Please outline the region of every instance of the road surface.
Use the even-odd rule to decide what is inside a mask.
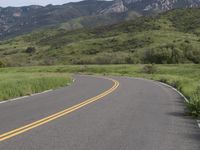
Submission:
[[[75,76],[76,80],[71,86],[61,88],[51,92],[38,95],[11,102],[0,104],[0,150],[200,150],[200,131],[195,120],[184,115],[184,101],[175,91],[156,82],[123,77],[111,77],[115,80],[89,76]]]

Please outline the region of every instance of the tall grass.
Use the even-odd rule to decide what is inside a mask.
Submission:
[[[188,107],[190,113],[194,116],[200,117],[200,86],[198,86],[195,92],[191,95],[189,103],[187,103],[187,107]]]
[[[53,73],[49,74],[43,73],[0,73],[0,101],[2,100],[6,100],[12,98],[18,97],[31,94],[36,93],[50,89],[55,88],[62,86],[66,86],[70,81],[70,77],[68,75],[64,74],[57,74]]]

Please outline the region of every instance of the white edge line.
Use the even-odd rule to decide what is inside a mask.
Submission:
[[[131,78],[141,80],[147,81],[156,82],[168,87],[172,89],[178,93],[186,102],[190,102],[189,101],[183,94],[184,93],[182,93],[178,90],[172,86],[168,84],[158,81],[149,79],[139,78],[129,77]]]
[[[183,94],[184,93],[182,93],[178,90],[172,86],[168,84],[158,81],[149,79],[139,78],[129,77],[127,78],[131,78],[141,80],[155,82],[159,83],[172,89],[178,93],[186,102],[190,102],[189,101]],[[200,120],[196,120],[197,122],[198,127],[200,128]]]
[[[42,94],[47,93],[51,91],[53,91],[53,89],[49,89],[51,90],[47,90],[40,93],[31,94],[30,96],[34,96]]]
[[[197,123],[200,129],[200,120],[197,120]]]
[[[184,93],[182,93],[178,90],[172,86],[162,82],[158,81],[155,82],[157,82],[172,89],[178,93],[186,102],[190,102],[189,101],[183,94]]]
[[[178,90],[172,86],[162,82],[159,81],[155,81],[157,82],[172,89],[178,93],[188,104],[189,100],[182,94],[184,93],[182,93]],[[197,122],[198,127],[200,128],[200,120],[196,120]]]
[[[14,98],[9,100],[5,100],[1,102],[0,103],[1,104],[15,101],[26,98],[31,97],[42,94],[47,93],[53,91],[53,89],[49,89],[51,90],[47,90],[39,93],[32,94],[28,96],[28,95],[20,97]]]

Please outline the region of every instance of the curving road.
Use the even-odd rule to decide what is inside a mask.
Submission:
[[[15,101],[0,104],[0,150],[200,150],[200,130],[194,120],[184,115],[184,101],[175,91],[156,82],[123,77],[112,77],[113,80],[103,78],[87,76],[75,76],[76,80],[71,86],[62,88],[49,92]]]

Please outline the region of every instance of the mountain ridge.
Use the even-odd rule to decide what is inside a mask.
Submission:
[[[70,22],[75,19],[81,18],[82,21],[85,18],[90,18],[91,20],[84,26],[83,24],[77,28],[81,27],[96,27],[94,23],[94,26],[92,26],[92,23],[89,25],[93,18],[101,16],[104,19],[98,21],[100,25],[109,25],[123,21],[129,19],[133,19],[137,16],[127,17],[129,13],[135,12],[139,16],[144,15],[148,15],[165,11],[176,8],[200,7],[200,0],[116,0],[112,1],[96,0],[84,0],[86,1],[75,2],[71,2],[66,4],[60,5],[51,5],[43,6],[35,5],[19,7],[8,7],[4,8],[0,7],[0,40],[4,39],[25,33],[27,33],[39,28],[47,26],[57,25],[61,23]],[[115,14],[115,18],[110,16],[110,14]],[[120,17],[124,15],[123,19]],[[77,26],[75,23],[73,26]]]

